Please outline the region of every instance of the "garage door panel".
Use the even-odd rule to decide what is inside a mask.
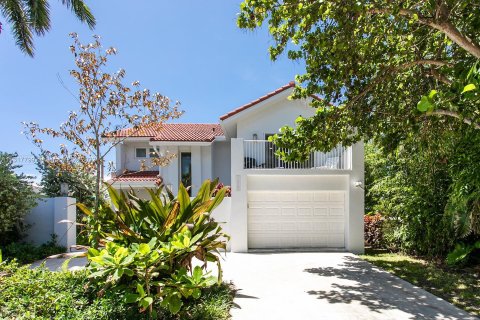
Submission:
[[[331,201],[344,202],[345,198],[345,193],[343,192],[330,192],[329,195],[329,201]]]
[[[308,247],[344,247],[344,237],[345,193],[341,191],[303,191],[255,192],[250,191],[248,195],[249,206],[248,213],[248,239],[250,248],[285,248]]]
[[[327,207],[315,207],[314,210],[314,215],[317,216],[328,216],[329,208]]]
[[[329,192],[315,192],[314,195],[314,201],[319,202],[325,201],[329,201]]]
[[[330,206],[329,211],[329,215],[332,216],[344,216],[344,208],[343,206],[339,207],[341,206],[333,205],[335,206]]]
[[[298,207],[297,210],[297,216],[313,216],[313,208],[311,207]]]
[[[297,211],[296,207],[282,207],[281,210],[282,216],[295,216],[297,215]]]
[[[297,195],[297,201],[300,202],[312,202],[314,198],[314,196],[313,192],[298,192]]]

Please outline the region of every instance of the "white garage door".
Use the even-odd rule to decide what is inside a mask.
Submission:
[[[344,242],[345,224],[344,220],[345,212],[345,191],[249,191],[248,196],[248,240],[249,248],[288,248],[321,247],[344,248]]]

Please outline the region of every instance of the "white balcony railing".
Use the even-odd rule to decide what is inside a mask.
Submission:
[[[268,169],[313,169],[336,170],[351,170],[351,148],[345,148],[339,145],[329,152],[312,152],[307,160],[303,162],[290,162],[284,161],[275,154],[278,149],[273,143],[266,140],[244,140],[244,169],[255,169],[259,170]]]

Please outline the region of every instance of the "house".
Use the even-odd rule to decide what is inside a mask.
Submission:
[[[213,214],[226,224],[225,228],[231,236],[230,249],[235,252],[245,252],[251,249],[278,248],[338,248],[358,253],[363,252],[363,228],[364,194],[362,186],[364,179],[364,154],[362,142],[346,148],[339,146],[327,153],[313,152],[305,163],[286,163],[275,155],[275,146],[267,140],[269,136],[278,132],[279,128],[287,125],[294,126],[297,116],[312,116],[314,111],[305,100],[288,100],[295,83],[290,83],[220,117],[220,122],[213,124],[164,124],[143,129],[117,146],[116,153],[117,175],[112,179],[113,186],[118,189],[135,188],[142,196],[148,196],[142,188],[155,186],[155,182],[161,177],[163,183],[176,193],[180,182],[191,186],[191,195],[195,195],[203,180],[218,177],[221,182],[232,187],[232,197],[224,201],[222,212]],[[177,156],[167,166],[155,167],[149,171],[139,171],[142,161],[148,168],[152,163],[152,158],[172,154]],[[129,133],[120,131],[119,136]]]

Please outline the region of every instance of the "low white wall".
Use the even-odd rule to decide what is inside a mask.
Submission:
[[[68,197],[58,197],[54,198],[42,198],[37,200],[37,206],[30,211],[25,217],[25,221],[30,227],[27,231],[27,235],[26,240],[35,244],[40,245],[51,240],[51,234],[56,234],[57,238],[58,244],[67,248],[76,244],[76,199]]]
[[[231,208],[231,197],[225,197],[222,202],[218,207],[214,209],[211,216],[220,224],[223,230],[226,234],[230,236],[230,225],[229,220],[230,222]],[[228,241],[227,244],[227,251],[230,251],[230,241]]]

